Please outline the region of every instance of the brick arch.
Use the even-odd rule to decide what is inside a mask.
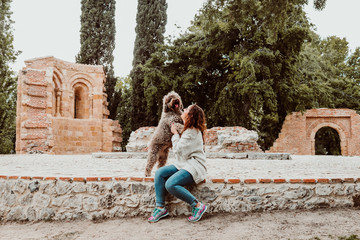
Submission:
[[[93,96],[94,88],[92,82],[93,80],[90,75],[81,73],[78,73],[73,75],[70,79],[69,83],[69,88],[71,91],[70,100],[71,98],[71,114],[75,119],[75,91],[77,86],[85,86],[84,90],[85,94],[86,92],[87,98],[84,102],[86,110],[86,117],[84,118],[92,118],[93,114]]]
[[[351,133],[348,131],[346,126],[339,121],[336,120],[336,118],[328,119],[330,120],[326,120],[319,118],[321,119],[318,119],[309,125],[306,130],[306,137],[308,138],[312,138],[313,131],[318,125],[325,124],[335,124],[333,128],[337,130],[339,129],[337,128],[342,129],[342,130],[345,135],[345,138],[347,138],[351,137]]]
[[[76,83],[80,82],[84,84],[87,85],[88,88],[91,93],[93,92],[93,87],[94,89],[92,82],[94,81],[92,77],[89,75],[85,74],[81,74],[77,73],[78,74],[75,74],[71,77],[69,82],[70,84],[69,89],[73,89],[75,84],[78,84]]]
[[[311,129],[310,140],[311,138],[311,154],[314,155],[315,155],[315,140],[316,134],[321,128],[326,127],[330,127],[336,130],[339,135],[340,139],[341,152],[343,156],[348,154],[347,143],[347,135],[345,130],[339,124],[332,122],[323,122],[318,124]]]

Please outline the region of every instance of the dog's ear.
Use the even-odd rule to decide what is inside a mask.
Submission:
[[[169,112],[170,110],[167,103],[168,102],[169,94],[168,94],[164,96],[163,101],[163,112]]]
[[[181,98],[180,99],[180,110],[183,111],[184,109],[184,108]]]
[[[165,103],[163,109],[164,112],[169,112],[170,110],[171,109],[167,106],[169,105]]]

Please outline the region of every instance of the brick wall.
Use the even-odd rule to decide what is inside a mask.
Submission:
[[[340,138],[341,152],[343,156],[352,155],[360,155],[360,117],[354,110],[348,109],[313,109],[307,110],[304,114],[297,112],[288,115],[285,120],[278,138],[268,152],[287,152],[292,154],[307,155],[315,155],[315,136],[317,131],[323,127],[330,127],[334,129],[338,132]]]
[[[17,95],[16,146],[16,153],[39,153],[62,154],[87,153],[102,151],[120,151],[121,129],[118,122],[108,119],[107,98],[104,87],[105,77],[103,67],[71,63],[51,57],[43,57],[25,61],[26,65],[19,73]]]

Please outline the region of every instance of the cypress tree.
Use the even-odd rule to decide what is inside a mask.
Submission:
[[[2,0],[0,3],[0,52],[1,50],[0,59],[0,154],[9,153],[13,151],[14,149],[16,130],[15,122],[16,116],[16,79],[13,72],[10,67],[9,64],[14,62],[19,52],[14,50],[13,41],[14,37],[13,36],[11,24],[12,24],[10,7],[12,0]]]
[[[116,31],[115,26],[115,8],[116,0],[104,0],[100,1],[96,0],[81,0],[81,23],[80,36],[81,48],[79,53],[76,57],[76,62],[84,64],[99,65],[103,65],[106,75],[106,81],[105,85],[107,96],[107,100],[109,103],[110,118],[114,119],[116,115],[116,111],[119,100],[119,93],[115,91],[116,79],[114,76],[113,62],[114,58],[113,53],[115,46],[115,35]]]
[[[166,11],[167,9],[167,4],[165,0],[138,0],[138,4],[136,22],[137,22],[136,29],[136,37],[134,47],[133,69],[130,74],[132,81],[132,97],[131,104],[132,102],[131,124],[132,130],[136,130],[138,128],[149,124],[149,116],[146,115],[146,103],[144,95],[144,88],[143,84],[144,80],[144,73],[141,67],[150,58],[152,53],[156,51],[159,44],[163,44],[164,40],[164,36],[167,19]]]

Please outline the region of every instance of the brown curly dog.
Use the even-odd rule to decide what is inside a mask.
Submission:
[[[183,106],[182,101],[180,97],[175,91],[172,91],[163,97],[163,109],[159,123],[155,130],[154,134],[148,146],[148,152],[147,163],[145,171],[145,176],[150,176],[153,167],[157,161],[158,163],[158,168],[159,168],[165,165],[168,158],[169,149],[172,147],[171,136],[172,138],[171,126],[174,122],[178,132],[181,132],[183,128],[183,122],[181,116],[183,110]]]

